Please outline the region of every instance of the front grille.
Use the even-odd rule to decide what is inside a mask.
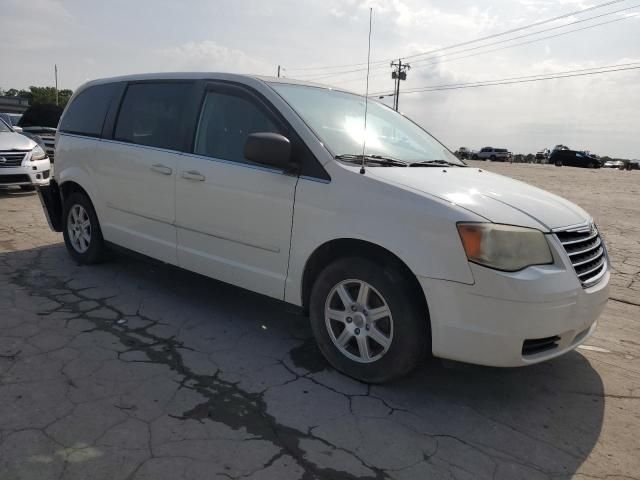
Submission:
[[[0,184],[4,184],[25,183],[31,183],[29,176],[24,174],[20,175],[4,175],[0,174]]]
[[[19,167],[24,159],[28,151],[8,151],[6,152],[0,152],[0,168]]]
[[[554,349],[558,347],[558,343],[556,343],[560,340],[560,336],[555,336],[536,339],[528,339],[523,342],[522,353],[523,356],[535,355],[536,354]]]
[[[605,253],[605,248],[600,235],[593,223],[591,226],[563,231],[555,232],[563,246],[583,287],[588,287],[598,282],[606,272],[607,266],[607,261]]]

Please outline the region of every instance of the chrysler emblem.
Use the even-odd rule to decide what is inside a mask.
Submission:
[[[8,161],[7,160],[5,157],[0,157],[0,164],[4,164]]]

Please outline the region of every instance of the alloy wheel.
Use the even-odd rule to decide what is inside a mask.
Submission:
[[[371,285],[365,281],[354,279],[348,279],[340,282],[331,289],[325,304],[325,322],[327,330],[335,346],[343,355],[359,363],[370,363],[378,360],[387,353],[392,343],[393,337],[393,318],[388,304],[382,295]]]
[[[67,230],[71,244],[75,251],[81,254],[87,251],[91,242],[91,222],[88,213],[84,207],[76,203],[69,211],[67,222]]]

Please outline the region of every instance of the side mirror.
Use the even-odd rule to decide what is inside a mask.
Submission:
[[[22,127],[16,126],[12,126],[13,130],[17,133],[23,133],[23,131]]]
[[[295,165],[291,163],[291,144],[288,138],[276,133],[261,132],[250,134],[247,138],[244,149],[245,158],[250,161],[260,164],[273,167],[280,168],[286,171],[290,171],[295,169]]]

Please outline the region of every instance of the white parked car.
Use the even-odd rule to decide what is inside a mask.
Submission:
[[[427,355],[493,366],[522,366],[550,359],[573,349],[591,335],[608,298],[609,264],[605,246],[591,216],[579,207],[555,195],[517,181],[468,166],[416,124],[380,103],[369,101],[366,134],[364,126],[365,99],[358,95],[289,80],[224,74],[178,73],[130,76],[90,82],[77,90],[62,116],[58,130],[55,177],[49,188],[39,189],[52,228],[62,232],[71,258],[86,265],[99,261],[110,243],[305,308],[321,351],[335,368],[366,382],[383,382],[408,373]]]
[[[624,162],[617,160],[611,160],[605,162],[602,168],[625,169],[625,165]]]
[[[475,160],[506,161],[512,161],[512,153],[506,149],[502,148],[484,147],[478,151],[473,153],[471,158]]]
[[[24,190],[33,190],[36,185],[48,185],[50,173],[50,162],[44,150],[33,140],[17,132],[10,126],[0,119],[0,187],[18,186]]]

